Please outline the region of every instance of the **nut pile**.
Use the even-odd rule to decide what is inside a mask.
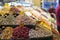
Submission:
[[[33,19],[29,17],[25,14],[24,15],[20,16],[22,15],[17,16],[16,19],[16,24],[21,24],[21,23],[25,25],[32,25],[30,24],[35,25],[36,24],[36,20]]]
[[[45,37],[53,35],[52,34],[48,32],[47,31],[42,29],[38,30],[34,30],[32,28],[29,32],[29,37],[32,38],[36,38]]]
[[[6,24],[14,25],[15,23],[14,24],[15,18],[13,15],[10,15],[6,17],[6,21],[9,23]]]
[[[14,29],[10,27],[6,27],[2,32],[1,40],[2,39],[11,39],[13,30]]]
[[[36,20],[33,19],[29,17],[25,14],[23,15],[17,15],[19,16],[14,15],[10,15],[6,16],[8,15],[2,16],[0,16],[0,25],[18,25],[22,24],[27,25],[35,25],[36,24]],[[15,16],[16,16],[16,17],[15,18]]]
[[[9,15],[8,17],[7,15],[5,19],[5,16],[0,16],[0,25],[13,25],[14,23],[15,17],[13,15]]]

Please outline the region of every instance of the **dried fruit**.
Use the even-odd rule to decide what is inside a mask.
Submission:
[[[20,10],[19,9],[15,7],[11,7],[10,11],[14,13],[15,14],[19,14]]]
[[[2,39],[11,39],[13,30],[14,29],[10,27],[6,27],[2,32],[1,40]]]
[[[29,36],[29,28],[25,27],[16,27],[13,31],[12,39],[13,37],[13,39],[24,38],[28,38]]]

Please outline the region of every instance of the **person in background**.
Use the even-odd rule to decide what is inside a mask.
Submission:
[[[53,2],[50,6],[50,8],[48,10],[49,13],[51,13],[51,15],[54,19],[55,17],[55,10]]]
[[[60,5],[57,9],[57,13],[56,10],[53,6],[55,5],[51,4],[50,8],[48,10],[49,13],[51,13],[51,16],[56,19],[56,13],[57,15],[59,11],[58,10],[60,9]],[[59,35],[60,29],[59,25],[60,27],[60,23],[57,19],[57,24],[58,30],[54,28],[52,28],[52,32],[57,35]],[[58,31],[59,31],[59,32],[58,33]]]
[[[56,9],[56,18],[57,28],[60,34],[60,0],[59,0],[59,4],[57,8]]]

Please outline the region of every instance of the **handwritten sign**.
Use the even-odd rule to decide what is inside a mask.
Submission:
[[[57,2],[43,2],[42,7],[43,8],[47,8],[47,9],[51,7],[49,6],[53,3],[54,4],[54,8],[56,8],[58,4]]]

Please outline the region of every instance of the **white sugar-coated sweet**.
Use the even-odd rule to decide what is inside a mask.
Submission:
[[[29,38],[36,38],[45,37],[53,35],[51,34],[53,33],[48,32],[45,30],[44,29],[36,30],[31,29],[29,32]]]

